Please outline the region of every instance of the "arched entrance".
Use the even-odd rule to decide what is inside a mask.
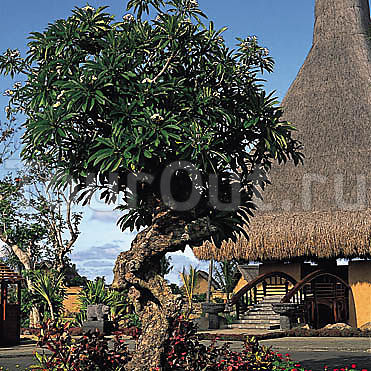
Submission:
[[[343,279],[331,273],[322,270],[318,270],[309,274],[296,284],[282,300],[283,303],[295,302],[294,303],[304,304],[305,310],[305,319],[308,324],[315,328],[320,328],[330,323],[343,322],[349,322],[348,304],[350,287]]]

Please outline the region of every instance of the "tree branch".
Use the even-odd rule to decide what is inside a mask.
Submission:
[[[165,72],[169,66],[175,54],[173,52],[168,58],[163,68],[159,73],[158,75],[153,78],[155,79],[150,80],[151,83],[155,83]]]

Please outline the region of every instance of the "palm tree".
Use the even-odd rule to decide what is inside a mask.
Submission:
[[[236,274],[238,271],[238,264],[236,260],[225,260],[219,263],[215,268],[215,279],[219,285],[227,295],[228,302],[230,298],[230,294],[235,286],[236,282]]]

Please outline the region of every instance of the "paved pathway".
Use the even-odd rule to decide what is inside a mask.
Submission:
[[[335,368],[341,369],[348,365],[350,369],[352,364],[356,364],[359,370],[365,369],[371,371],[371,338],[319,338],[315,337],[311,338],[283,338],[259,341],[262,345],[271,346],[275,350],[283,354],[289,353],[293,359],[299,362],[304,367],[313,371],[323,371],[323,367],[327,365],[331,371]],[[0,348],[0,366],[6,367],[11,371],[19,370],[16,365],[20,365],[21,369],[34,363],[32,356],[35,346],[34,344],[27,344],[16,347],[6,348]],[[240,341],[229,342],[233,350],[240,350],[242,345]],[[131,348],[135,345],[132,340],[128,341]],[[203,341],[207,344],[209,341]]]

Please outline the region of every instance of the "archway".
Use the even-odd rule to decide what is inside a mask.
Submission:
[[[304,304],[306,322],[315,328],[319,328],[329,323],[342,322],[348,322],[349,318],[348,304],[350,287],[343,279],[332,273],[327,272],[323,270],[318,270],[309,274],[296,284],[284,297],[281,301],[283,303],[295,302],[296,303]]]

